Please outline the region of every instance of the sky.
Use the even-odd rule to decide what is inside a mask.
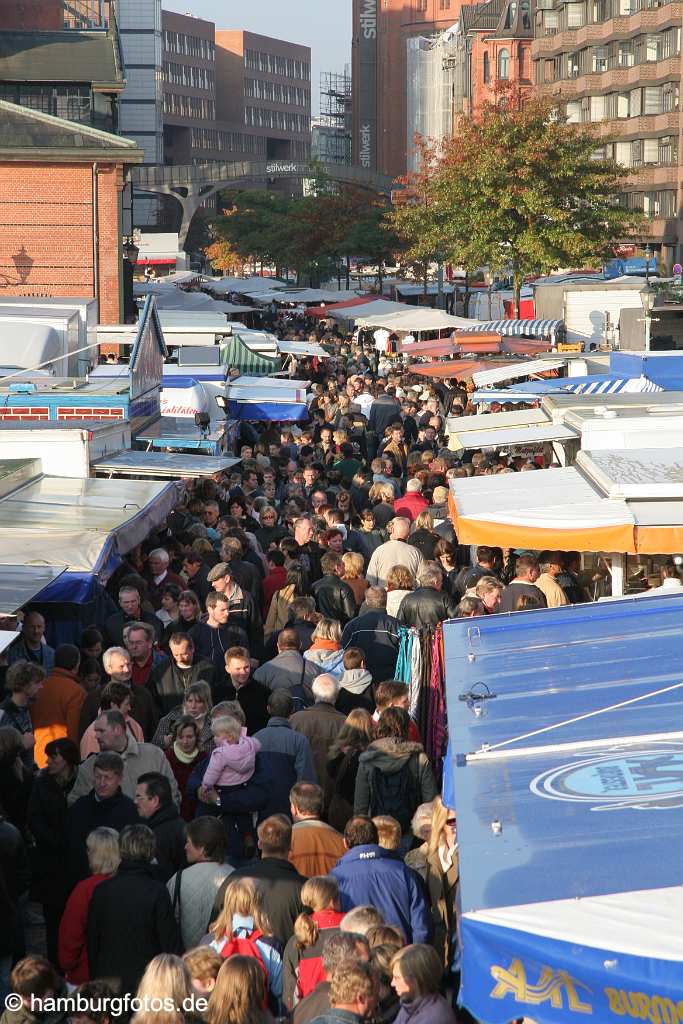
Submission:
[[[312,50],[312,69],[311,90],[312,112],[315,116],[319,111],[319,87],[320,73],[326,71],[343,71],[345,64],[350,63],[351,41],[351,0],[243,0],[239,3],[222,0],[163,0],[163,9],[198,16],[215,22],[217,28],[247,30],[293,42],[310,46]]]

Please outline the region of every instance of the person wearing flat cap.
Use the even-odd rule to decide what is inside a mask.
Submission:
[[[231,624],[242,628],[248,636],[250,651],[258,658],[262,645],[263,633],[260,613],[250,593],[242,588],[234,578],[232,574],[231,564],[227,562],[220,562],[208,572],[207,580],[215,591],[224,595],[228,600]]]

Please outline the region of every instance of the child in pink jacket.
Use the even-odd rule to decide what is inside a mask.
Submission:
[[[217,745],[211,754],[203,780],[203,785],[208,788],[219,786],[234,786],[245,782],[253,775],[255,768],[255,756],[261,748],[260,742],[254,738],[247,735],[247,731],[235,718],[223,717],[215,720],[212,724],[212,732]]]

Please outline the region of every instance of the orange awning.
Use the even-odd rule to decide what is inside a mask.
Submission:
[[[409,372],[427,377],[442,378],[471,378],[472,374],[487,369],[493,369],[506,364],[500,361],[464,360],[452,360],[411,366]]]

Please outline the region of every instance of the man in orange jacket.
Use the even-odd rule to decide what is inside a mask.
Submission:
[[[72,644],[62,644],[55,650],[55,664],[52,672],[45,680],[41,691],[31,709],[35,740],[34,759],[37,766],[42,769],[47,763],[45,748],[50,741],[58,738],[67,737],[77,743],[79,739],[79,719],[82,705],[86,695],[78,680],[78,673],[80,662],[80,650]]]

